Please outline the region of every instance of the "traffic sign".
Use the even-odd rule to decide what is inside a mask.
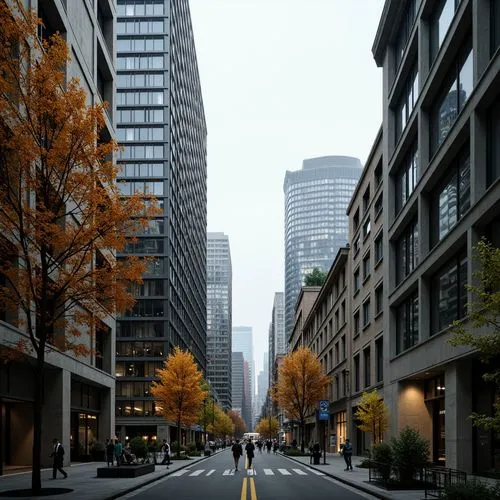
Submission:
[[[329,410],[330,404],[328,400],[320,400],[319,404],[318,419],[321,420],[329,420],[330,415]]]

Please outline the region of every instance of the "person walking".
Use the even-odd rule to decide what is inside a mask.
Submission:
[[[110,463],[112,467],[114,464],[115,446],[113,440],[114,439],[106,439],[106,452],[107,464],[108,468],[110,465]]]
[[[116,465],[119,466],[122,464],[122,457],[123,449],[122,444],[119,439],[117,439],[115,445],[114,449],[116,461]]]
[[[234,444],[233,444],[231,449],[233,456],[235,468],[235,471],[238,471],[238,465],[240,457],[243,455],[243,449],[241,444],[240,444],[238,439],[237,438]]]
[[[166,440],[167,439],[163,439],[163,443],[161,449],[164,453],[163,459],[161,463],[161,465],[166,465],[167,470],[168,469],[170,464],[170,447]]]
[[[345,471],[353,470],[352,465],[352,459],[353,447],[348,438],[346,438],[343,448],[343,454],[346,465],[346,467]]]
[[[246,452],[248,461],[248,467],[246,468],[251,469],[252,467],[252,463],[254,456],[255,445],[252,442],[251,437],[245,447]]]
[[[54,448],[52,454],[49,456],[53,457],[53,475],[52,479],[55,480],[57,476],[57,471],[61,472],[66,480],[67,476],[68,478],[68,474],[63,470],[63,464],[65,451],[62,445],[57,438],[54,438],[53,441]]]

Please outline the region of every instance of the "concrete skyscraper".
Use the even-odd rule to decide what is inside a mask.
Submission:
[[[284,183],[285,205],[285,333],[287,342],[293,328],[294,314],[294,306],[304,280],[305,275],[317,267],[327,273],[339,248],[347,243],[348,235],[348,220],[346,214],[347,207],[362,171],[360,159],[346,156],[326,156],[304,160],[302,169],[294,172],[286,171]]]
[[[172,440],[177,438],[160,416],[149,390],[157,369],[174,346],[190,350],[202,371],[206,370],[206,197],[206,125],[188,0],[168,0],[149,2],[117,0],[117,136],[123,148],[119,155],[121,190],[124,197],[138,191],[155,194],[162,212],[137,239],[135,243],[124,249],[126,254],[155,256],[144,277],[144,283],[137,289],[135,309],[118,319],[117,335],[116,390],[116,430],[123,436],[147,435]]]
[[[248,364],[248,390],[245,403],[251,409],[253,408],[253,400],[255,397],[255,367],[253,355],[253,332],[252,327],[244,326],[233,326],[232,331],[232,352],[242,352],[244,359]],[[250,418],[246,423],[250,427],[254,418]],[[251,401],[247,401],[249,397]]]
[[[207,378],[216,390],[219,398],[219,402],[224,409],[228,410],[232,408],[231,395],[232,311],[232,272],[230,248],[228,235],[218,232],[209,232],[207,240]]]

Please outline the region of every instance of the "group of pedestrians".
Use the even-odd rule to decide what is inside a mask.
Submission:
[[[276,454],[279,448],[279,444],[277,439],[267,439],[266,441],[260,440],[258,440],[256,444],[260,454],[261,453],[263,452],[263,448],[267,450],[267,453],[271,453],[271,450]]]
[[[238,471],[239,460],[243,455],[243,447],[239,439],[236,439],[232,446],[231,450],[233,455],[234,463],[235,467],[235,471]],[[247,458],[247,468],[251,470],[254,456],[255,456],[255,446],[250,437],[245,446],[245,450]]]

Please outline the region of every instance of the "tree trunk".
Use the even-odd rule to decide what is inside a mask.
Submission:
[[[41,491],[41,459],[42,437],[42,420],[43,402],[44,380],[44,353],[42,349],[42,352],[37,353],[37,360],[34,375],[34,392],[33,415],[33,442],[32,465],[32,490],[35,495]]]
[[[177,448],[176,453],[177,451],[177,457],[180,458],[181,446],[181,422],[179,421],[177,421]]]
[[[301,453],[304,453],[305,449],[305,444],[304,440],[305,432],[305,421],[301,421],[300,427],[301,431],[301,437],[300,435],[301,445]]]

